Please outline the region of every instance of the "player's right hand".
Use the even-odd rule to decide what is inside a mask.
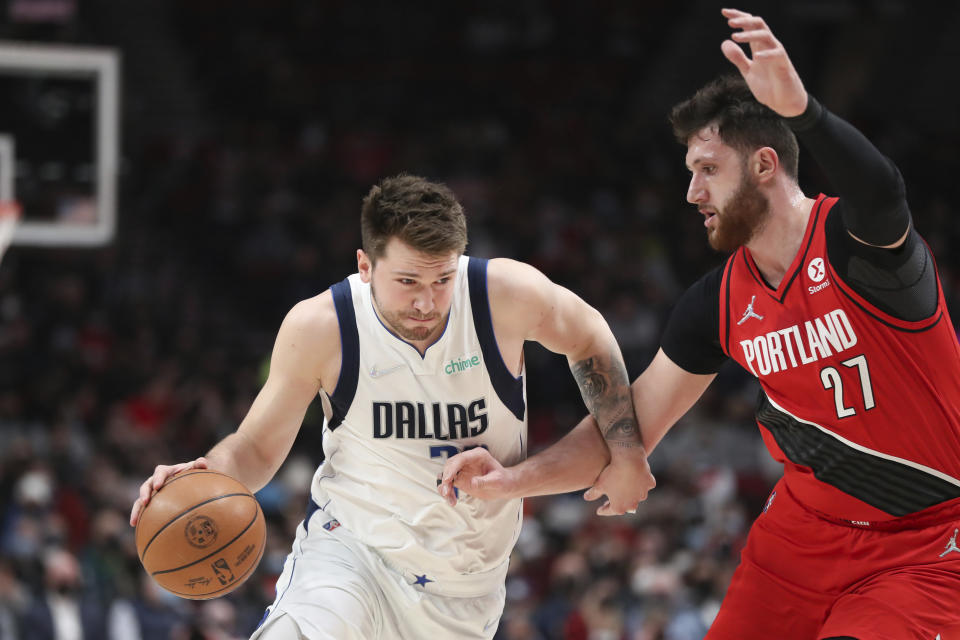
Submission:
[[[595,512],[601,516],[613,516],[636,512],[639,503],[645,500],[650,492],[656,485],[656,481],[650,469],[645,450],[641,445],[627,449],[619,449],[612,455],[610,463],[604,468],[591,488],[584,493],[584,500],[592,501],[606,495],[608,499]]]
[[[808,99],[807,93],[799,76],[785,49],[762,18],[736,9],[723,9],[722,14],[728,21],[728,25],[736,31],[720,45],[724,56],[737,67],[758,101],[784,117],[798,116],[804,112]],[[749,45],[752,57],[747,56],[739,44]]]
[[[451,506],[456,506],[457,498],[454,488],[465,491],[472,496],[487,500],[513,497],[511,494],[513,473],[493,457],[488,450],[482,447],[478,447],[461,452],[446,461],[439,483],[438,490]]]
[[[196,460],[175,465],[157,465],[152,476],[141,485],[139,492],[139,496],[133,505],[130,516],[130,525],[135,527],[141,514],[154,494],[162,487],[169,478],[181,472],[192,469],[207,469],[208,465],[206,458],[201,457]]]

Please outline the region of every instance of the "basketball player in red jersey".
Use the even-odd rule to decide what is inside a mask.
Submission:
[[[727,8],[722,11],[734,33],[721,49],[741,74],[716,80],[673,109],[671,119],[677,137],[687,146],[686,163],[691,175],[687,198],[702,213],[710,245],[731,254],[722,266],[701,278],[680,299],[665,330],[660,351],[633,386],[635,405],[648,452],[703,393],[726,358],[732,358],[758,378],[763,389],[756,414],[764,442],[786,471],[754,525],[709,640],[960,639],[960,351],[928,247],[914,230],[899,170],[859,132],[808,95],[785,50],[761,18]],[[586,420],[552,448],[514,467],[502,468],[480,449],[449,460],[440,490],[453,503],[452,485],[483,497],[553,493],[588,486],[604,464],[602,442]],[[797,184],[798,137],[823,168],[840,197],[807,197]]]

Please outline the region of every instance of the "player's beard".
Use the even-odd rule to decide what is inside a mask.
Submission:
[[[768,218],[770,203],[767,197],[747,175],[743,175],[737,189],[717,215],[717,221],[713,229],[708,229],[708,242],[713,249],[722,252],[731,252],[750,241],[764,226]]]
[[[436,333],[445,320],[439,313],[428,314],[425,316],[409,312],[396,312],[385,310],[377,301],[375,291],[371,286],[374,303],[381,318],[390,330],[403,339],[412,342],[424,341]],[[420,325],[412,327],[405,326],[404,322],[409,320],[411,316],[426,320],[436,320],[436,322],[426,325]]]

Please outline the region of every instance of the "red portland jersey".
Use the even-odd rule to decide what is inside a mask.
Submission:
[[[909,514],[960,496],[960,350],[938,281],[938,306],[932,317],[916,322],[898,320],[869,303],[838,278],[828,259],[824,225],[835,199],[820,195],[814,204],[799,253],[776,291],[764,282],[748,250],[742,246],[726,261],[720,290],[720,341],[725,353],[758,378],[764,391],[756,415],[765,442],[772,455],[785,466],[785,482],[802,502],[830,516],[851,521],[875,522]]]

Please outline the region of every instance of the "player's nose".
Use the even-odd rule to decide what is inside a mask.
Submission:
[[[413,305],[415,310],[424,315],[430,313],[435,307],[435,302],[431,291],[425,290],[417,295],[414,299]]]
[[[699,204],[708,201],[707,192],[701,181],[699,180],[697,175],[691,176],[686,195],[687,201],[693,204]]]

